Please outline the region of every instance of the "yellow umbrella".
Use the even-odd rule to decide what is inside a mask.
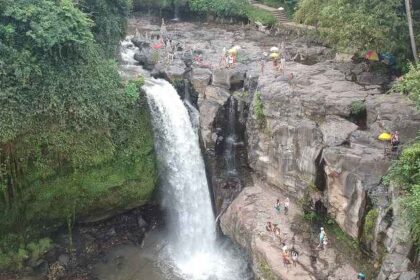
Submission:
[[[238,50],[236,48],[232,48],[228,50],[228,53],[231,54],[237,54]]]
[[[384,141],[390,141],[392,139],[392,135],[388,133],[387,133],[383,132],[385,133],[380,134],[378,138],[379,140]]]
[[[279,57],[279,54],[277,53],[271,53],[270,55],[270,59],[271,58],[275,59]]]

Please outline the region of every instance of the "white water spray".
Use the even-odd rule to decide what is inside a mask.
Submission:
[[[170,239],[165,251],[174,266],[175,273],[184,279],[205,280],[212,279],[225,280],[248,279],[246,263],[242,257],[234,254],[233,250],[221,248],[222,244],[217,244],[215,219],[212,208],[203,159],[200,151],[198,135],[192,126],[188,112],[176,91],[168,82],[161,80],[151,80],[144,86],[151,111],[153,125],[155,130],[156,148],[159,160],[161,173],[163,198],[163,206],[168,210],[170,221]]]

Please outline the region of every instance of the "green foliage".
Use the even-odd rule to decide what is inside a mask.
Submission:
[[[277,278],[270,267],[266,260],[259,258],[258,263],[258,269],[263,279],[269,280],[273,280],[277,279]]]
[[[87,13],[95,23],[92,30],[95,36],[96,41],[99,43],[107,56],[111,57],[115,55],[116,50],[118,43],[125,33],[126,25],[126,19],[129,15],[132,7],[132,0],[82,0],[77,3],[80,9]]]
[[[50,239],[46,238],[40,240],[37,242],[32,242],[25,246],[21,245],[16,251],[11,251],[5,252],[7,251],[0,250],[0,270],[10,270],[14,271],[22,269],[24,266],[24,262],[30,259],[36,261],[44,255],[48,250],[52,248],[52,243]],[[2,246],[2,248],[7,248],[8,244],[0,243]]]
[[[249,20],[255,22],[261,22],[263,25],[268,26],[272,26],[276,24],[277,20],[273,15],[271,12],[260,9],[250,6],[246,11],[245,13]]]
[[[360,100],[359,101],[355,101],[351,103],[350,108],[350,113],[352,116],[357,117],[361,116],[366,113],[366,106],[364,102],[365,101]]]
[[[125,90],[126,95],[134,100],[134,101],[138,99],[141,87],[143,86],[145,82],[144,77],[140,76],[138,79],[130,81],[127,84]]]
[[[318,215],[315,212],[311,211],[310,212],[304,213],[303,218],[305,218],[303,219],[312,223],[319,219]]]
[[[177,3],[178,4],[182,4],[186,1],[180,0],[134,0],[133,2],[136,9],[145,9],[143,8],[152,9],[158,9],[160,10],[165,9],[172,8],[173,4]]]
[[[403,209],[404,218],[408,223],[411,229],[411,234],[413,241],[420,245],[420,141],[418,140],[410,146],[404,149],[399,159],[394,163],[386,177],[384,182],[388,183],[393,182],[401,188],[401,198],[400,202]]]
[[[298,3],[298,0],[262,0],[257,2],[261,2],[266,5],[276,8],[281,7],[285,8],[285,13],[286,11],[287,15],[291,16],[294,14],[296,7]]]
[[[365,221],[363,231],[363,235],[364,239],[368,242],[373,241],[374,236],[374,232],[377,218],[379,214],[378,209],[374,208],[368,212],[368,213],[365,218]]]
[[[245,17],[246,13],[246,9],[248,8],[249,4],[247,0],[234,0],[230,1],[220,0],[189,0],[188,3],[189,6],[192,11],[205,14],[212,14],[216,16],[223,17]]]
[[[409,64],[409,72],[404,75],[403,79],[395,84],[392,89],[393,92],[400,92],[405,94],[409,96],[409,98],[416,102],[417,107],[420,108],[420,64],[414,65],[416,64]]]
[[[261,97],[261,93],[257,91],[254,96],[254,113],[256,117],[258,123],[261,129],[262,128],[265,126],[266,121],[264,113],[264,106]]]
[[[157,175],[153,150],[153,135],[145,100],[138,90],[145,80],[140,79],[129,83],[126,87],[121,83],[115,62],[104,57],[102,48],[96,40],[115,50],[118,39],[115,34],[122,32],[123,19],[117,23],[104,23],[106,13],[114,14],[108,18],[114,20],[117,15],[124,15],[130,1],[89,1],[77,2],[90,14],[91,18],[69,0],[56,0],[12,1],[6,0],[0,4],[0,137],[0,249],[0,267],[18,267],[28,257],[40,255],[48,245],[42,241],[39,245],[31,242],[49,234],[74,216],[79,217],[98,212],[140,204],[149,199],[155,185]],[[11,259],[9,265],[3,259]]]
[[[348,0],[300,0],[294,20],[299,22],[319,26],[322,37],[330,44],[334,46],[339,50],[353,53],[362,52],[371,49],[381,52],[389,52],[393,53],[399,57],[409,55],[408,32],[404,12],[403,1],[397,0],[382,1],[360,0],[356,1]]]

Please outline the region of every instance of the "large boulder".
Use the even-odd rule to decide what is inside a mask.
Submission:
[[[205,68],[194,68],[192,71],[191,82],[193,87],[199,94],[200,95],[205,95],[205,91],[211,80],[212,73],[209,69]]]
[[[366,209],[367,197],[367,191],[379,184],[382,177],[386,172],[390,166],[390,162],[384,159],[383,149],[373,149],[360,145],[354,144],[350,147],[331,147],[325,148],[323,152],[324,170],[327,177],[327,187],[325,192],[326,204],[329,214],[333,217],[343,230],[356,239],[359,237]]]
[[[214,123],[216,119],[217,114],[230,97],[230,93],[225,89],[211,86],[207,86],[205,91],[199,94],[198,102],[198,106],[200,113],[200,130],[203,141],[206,149],[214,149],[217,139],[217,134],[215,130]]]
[[[152,49],[150,48],[145,48],[141,50],[136,52],[134,55],[134,59],[139,62],[139,64],[143,66],[146,70],[152,70],[157,63],[158,62],[156,58],[155,60],[155,55]]]
[[[245,65],[239,64],[232,68],[221,68],[213,70],[213,78],[212,78],[214,86],[221,87],[227,89],[233,90],[241,88],[244,84],[245,79],[247,70]]]

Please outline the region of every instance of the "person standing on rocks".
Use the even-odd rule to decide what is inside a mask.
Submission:
[[[279,213],[281,212],[281,206],[280,199],[277,199],[275,206],[276,211]]]
[[[366,277],[364,273],[358,273],[357,278],[357,280],[366,280]]]
[[[282,56],[280,60],[280,63],[279,68],[282,75],[284,75],[285,72],[286,60],[284,56]]]
[[[273,226],[271,222],[269,222],[271,221],[267,222],[266,229],[268,232],[273,232]]]
[[[287,215],[288,215],[288,212],[290,203],[290,199],[287,197],[284,203],[284,214]]]
[[[291,255],[293,266],[296,267],[298,259],[299,254],[297,250],[296,251],[295,247],[292,247],[291,251]]]
[[[261,58],[260,62],[261,76],[264,75],[265,60],[264,56],[263,58]]]
[[[284,266],[285,266],[288,272],[289,268],[289,267],[291,263],[289,257],[289,255],[287,251],[283,251],[282,255],[283,259]]]
[[[326,236],[325,232],[323,227],[320,228],[319,241],[319,245],[316,247],[319,248],[323,249],[324,244],[324,240]]]

